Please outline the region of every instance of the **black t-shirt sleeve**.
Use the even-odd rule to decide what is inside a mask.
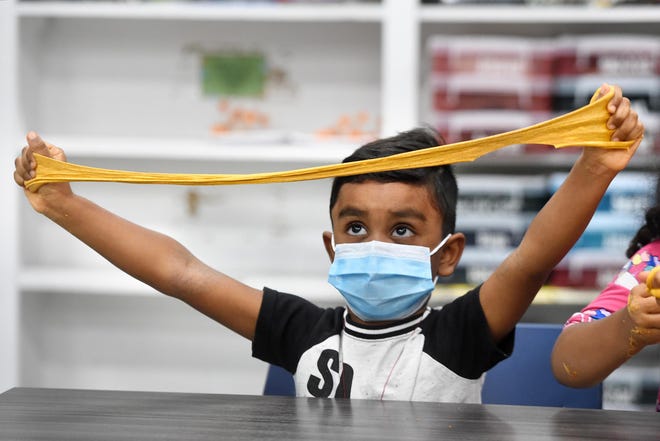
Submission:
[[[257,321],[255,333],[252,344],[252,356],[266,362],[280,366],[290,372],[295,373],[298,362],[303,353],[315,344],[340,331],[343,325],[343,308],[326,309],[321,308],[298,296],[279,292],[265,287],[261,308]]]
[[[514,331],[510,332],[498,345],[494,342],[479,300],[479,286],[438,310],[432,312],[431,320],[425,320],[424,331],[426,337],[424,351],[437,361],[444,365],[458,375],[465,378],[474,379],[479,378],[483,372],[487,371],[512,353],[514,342]]]

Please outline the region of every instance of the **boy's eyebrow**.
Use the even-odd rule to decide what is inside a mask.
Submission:
[[[427,219],[423,212],[415,209],[410,208],[408,209],[394,210],[390,212],[393,217],[402,218],[415,218],[424,221]],[[338,218],[349,216],[353,216],[358,217],[366,215],[366,211],[353,206],[348,206],[341,209],[338,214]]]
[[[338,214],[338,218],[344,217],[347,216],[356,216],[356,217],[364,215],[367,212],[356,207],[348,206],[341,209]]]
[[[420,211],[415,209],[404,209],[400,210],[396,210],[391,213],[396,217],[403,218],[416,218],[420,220],[424,221],[427,219],[423,212]]]

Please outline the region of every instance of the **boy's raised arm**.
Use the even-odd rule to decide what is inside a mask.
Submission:
[[[608,92],[610,86],[615,88],[615,93],[608,106],[611,116],[607,124],[613,130],[612,140],[637,140],[628,150],[616,150],[593,148],[585,148],[563,183],[531,223],[519,246],[505,260],[483,284],[480,295],[481,302],[494,339],[498,341],[510,332],[525,312],[553,269],[576,243],[586,228],[607,188],[618,172],[625,168],[641,141],[644,129],[635,112],[631,109],[629,100],[623,96],[619,87],[603,85],[597,98]]]
[[[181,299],[196,309],[247,338],[252,339],[261,302],[262,292],[247,286],[207,266],[174,239],[130,222],[73,193],[68,183],[45,184],[35,192],[24,190],[27,199],[36,211],[46,216],[86,244],[123,271],[163,293]],[[14,179],[20,187],[34,175],[35,162],[32,153],[38,153],[61,160],[66,160],[63,150],[46,143],[35,133],[28,133],[28,144],[15,161]]]

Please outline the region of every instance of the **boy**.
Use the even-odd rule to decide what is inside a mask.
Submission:
[[[333,185],[330,208],[333,231],[322,234],[331,262],[329,281],[344,295],[348,308],[321,309],[298,297],[266,289],[254,289],[208,267],[173,239],[129,222],[72,193],[69,184],[46,184],[36,192],[24,191],[34,209],[50,218],[124,271],[164,293],[180,299],[252,341],[254,357],[282,366],[294,374],[298,396],[305,396],[464,402],[480,402],[481,375],[509,354],[514,346],[512,331],[553,268],[577,241],[614,176],[626,166],[642,138],[643,127],[618,87],[608,106],[613,139],[638,141],[628,150],[585,149],[564,183],[531,224],[520,245],[483,284],[441,309],[433,310],[426,306],[437,277],[451,275],[464,249],[465,237],[454,231],[457,188],[450,166],[337,178]],[[345,160],[350,161],[438,145],[438,139],[430,131],[416,130],[365,145]],[[64,160],[64,153],[30,132],[27,146],[16,160],[15,180],[20,187],[34,175],[34,152]]]

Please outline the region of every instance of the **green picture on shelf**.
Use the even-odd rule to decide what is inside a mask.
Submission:
[[[263,96],[265,85],[265,59],[262,54],[254,53],[216,53],[202,55],[202,89],[204,94],[210,96],[245,97],[259,97]]]

